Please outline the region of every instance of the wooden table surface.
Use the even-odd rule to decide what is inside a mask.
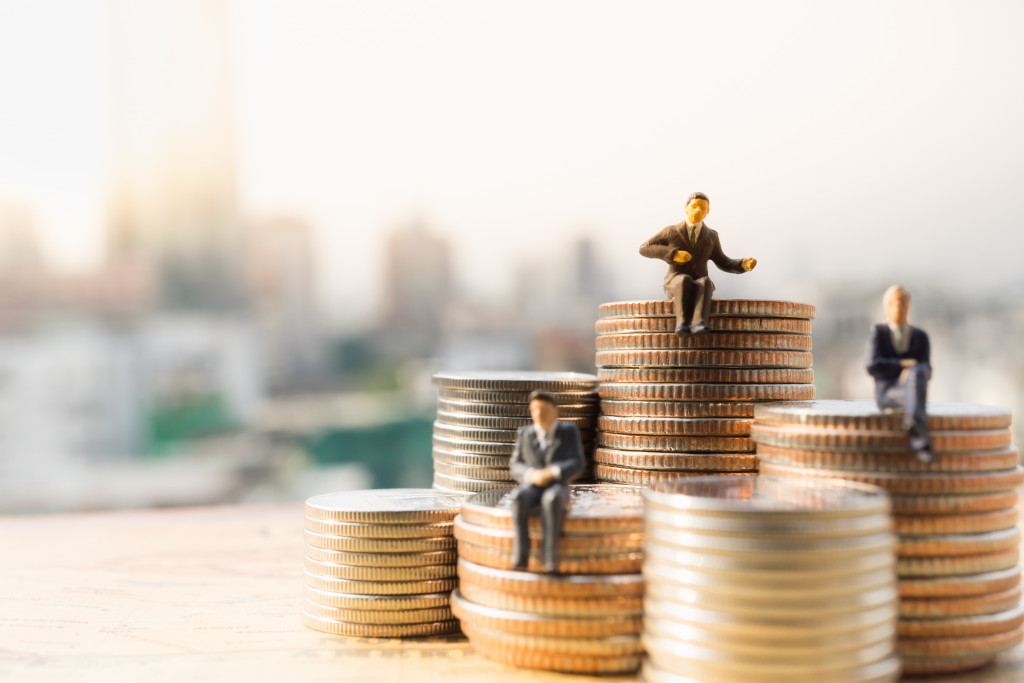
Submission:
[[[580,677],[513,669],[478,657],[462,637],[405,640],[351,639],[327,636],[303,627],[300,618],[303,507],[298,505],[266,507],[236,507],[28,517],[0,517],[0,680],[135,681],[333,681],[386,683],[448,681],[626,681],[634,677]],[[1024,680],[1024,647],[1002,655],[996,665],[971,675],[930,680],[1020,683]]]

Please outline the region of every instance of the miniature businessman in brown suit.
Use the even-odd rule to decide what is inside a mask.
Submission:
[[[867,371],[875,379],[876,401],[880,410],[887,411],[903,409],[902,427],[909,434],[911,449],[915,451],[918,460],[927,464],[934,459],[926,410],[927,398],[927,385],[931,375],[929,337],[924,331],[908,324],[910,294],[901,287],[892,285],[885,293],[883,299],[887,323],[875,325],[872,330],[868,354]]]
[[[582,472],[585,462],[579,431],[574,424],[558,420],[559,411],[552,394],[535,390],[529,397],[529,408],[533,424],[519,428],[510,463],[511,474],[521,485],[511,493],[514,528],[514,569],[525,570],[528,565],[530,546],[528,523],[530,512],[539,506],[542,518],[543,538],[543,557],[545,572],[556,572],[558,564],[558,547],[569,498],[568,484]]]
[[[704,193],[695,192],[688,198],[685,210],[687,218],[681,223],[668,226],[641,246],[640,254],[645,257],[662,259],[670,265],[664,280],[664,291],[674,302],[676,321],[675,333],[680,337],[707,332],[714,286],[708,275],[708,260],[713,261],[719,269],[731,273],[751,272],[757,262],[755,258],[731,259],[725,255],[720,244],[718,233],[702,222],[709,212],[709,199]]]

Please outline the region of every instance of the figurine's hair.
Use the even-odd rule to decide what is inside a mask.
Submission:
[[[558,406],[553,395],[543,390],[533,390],[528,397],[528,405],[536,400],[545,401],[557,408]]]
[[[906,289],[899,285],[891,285],[885,292],[883,296],[883,303],[888,302],[893,297],[898,295],[908,300],[911,298],[909,293]]]
[[[702,199],[710,204],[708,196],[702,192],[694,192],[687,198],[686,205],[687,205],[695,199]]]

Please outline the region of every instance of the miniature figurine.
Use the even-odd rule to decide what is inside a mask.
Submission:
[[[934,460],[926,412],[927,398],[927,384],[931,376],[929,337],[924,331],[907,323],[911,296],[902,287],[894,285],[885,292],[883,299],[887,323],[874,326],[870,342],[867,371],[875,379],[876,401],[879,408],[884,411],[904,410],[902,425],[910,437],[910,444],[919,461],[926,463]]]
[[[721,247],[718,233],[702,222],[709,212],[709,200],[706,194],[697,191],[688,198],[685,210],[687,218],[680,223],[668,226],[641,246],[640,254],[645,257],[662,259],[670,265],[664,280],[664,292],[673,300],[676,320],[675,333],[680,337],[707,332],[714,285],[708,275],[708,260],[713,261],[719,269],[731,273],[741,273],[753,270],[757,262],[755,258],[733,259],[726,256]]]
[[[559,410],[552,395],[542,391],[533,391],[529,397],[529,408],[533,424],[519,428],[510,462],[511,475],[521,485],[511,493],[514,528],[514,569],[525,570],[528,565],[530,546],[528,519],[531,512],[539,505],[543,523],[543,559],[545,572],[557,572],[558,547],[569,497],[568,484],[583,471],[585,463],[579,430],[574,424],[558,420]]]

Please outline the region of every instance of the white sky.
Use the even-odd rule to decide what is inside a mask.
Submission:
[[[798,295],[812,301],[815,283],[840,278],[892,277],[901,272],[962,288],[1024,282],[1019,264],[1024,245],[1024,2],[968,2],[385,2],[235,0],[233,44],[242,202],[250,214],[289,213],[307,217],[316,228],[323,285],[333,315],[357,320],[374,304],[384,230],[420,214],[456,243],[457,278],[483,293],[504,288],[516,261],[532,253],[554,253],[583,229],[595,234],[625,296],[658,297],[664,267],[636,255],[640,243],[663,226],[681,219],[684,197],[698,188],[712,197],[708,224],[720,231],[727,254],[759,258],[755,273],[717,278],[720,294]],[[33,203],[51,256],[66,268],[88,268],[99,260],[111,136],[109,22],[106,3],[95,0],[0,0],[0,199]]]

